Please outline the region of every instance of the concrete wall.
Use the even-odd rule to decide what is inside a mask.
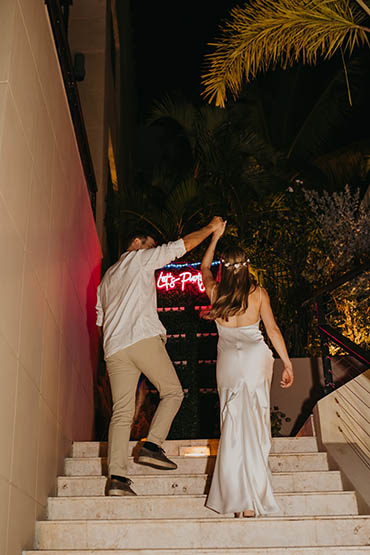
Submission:
[[[0,461],[0,554],[19,555],[21,548],[32,547],[35,519],[42,516],[48,494],[52,493],[57,473],[61,472],[63,460],[73,439],[90,439],[93,431],[93,376],[96,354],[96,341],[94,319],[95,288],[99,277],[101,253],[58,64],[44,0],[0,0],[0,249],[1,255],[0,298],[0,443],[2,450]]]
[[[276,359],[274,365],[274,371],[271,389],[271,407],[278,406],[280,411],[286,414],[292,421],[283,423],[281,430],[282,435],[287,436],[297,432],[303,424],[312,410],[318,399],[322,396],[323,378],[321,359],[301,358],[291,358],[295,376],[294,385],[290,388],[284,389],[280,386],[282,363],[280,359]]]

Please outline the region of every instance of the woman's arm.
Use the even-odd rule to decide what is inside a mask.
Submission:
[[[284,339],[276,322],[272,311],[268,294],[264,288],[261,288],[262,292],[261,309],[261,315],[267,334],[280,357],[284,365],[282,373],[282,378],[280,384],[284,388],[290,387],[293,383],[294,377],[292,365],[286,347]]]
[[[209,245],[203,257],[201,265],[202,278],[204,286],[205,286],[207,294],[212,303],[211,295],[216,282],[211,271],[211,265],[213,260],[216,247],[219,239],[223,234],[226,226],[226,222],[224,222],[223,225],[213,232]]]

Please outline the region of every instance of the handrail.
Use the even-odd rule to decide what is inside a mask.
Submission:
[[[370,353],[362,348],[346,337],[341,334],[334,328],[328,324],[322,322],[319,326],[319,330],[325,334],[329,339],[337,344],[346,351],[352,356],[362,363],[368,364],[370,367]]]
[[[312,296],[304,301],[301,305],[303,307],[307,306],[307,305],[333,290],[356,277],[362,273],[370,269],[370,260],[367,261],[353,268],[348,272],[339,278],[338,278],[329,284],[323,287],[316,290]]]
[[[75,132],[80,155],[83,167],[90,198],[92,209],[95,217],[96,211],[96,198],[97,184],[91,156],[78,90],[74,74],[73,64],[64,24],[64,19],[60,4],[60,0],[45,0],[48,11],[61,70]]]
[[[348,282],[370,269],[370,258],[364,262],[354,267],[346,273],[325,286],[318,289],[307,299],[300,305],[299,313],[310,304],[315,303],[317,315],[317,324],[320,337],[324,377],[325,383],[324,390],[324,394],[328,394],[335,389],[335,384],[333,378],[333,374],[329,349],[329,341],[336,344],[354,358],[363,363],[370,365],[370,353],[357,345],[328,324],[326,321],[326,303],[329,297],[328,293]]]

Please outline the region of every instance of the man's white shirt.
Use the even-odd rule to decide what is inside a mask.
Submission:
[[[96,306],[97,316],[96,324],[103,327],[104,343],[104,355],[105,359],[125,348],[143,339],[159,335],[166,335],[166,330],[158,318],[157,305],[156,285],[154,272],[174,260],[184,255],[186,251],[184,241],[180,240],[149,249],[143,249],[125,252],[116,263],[107,270],[97,290],[97,302]]]

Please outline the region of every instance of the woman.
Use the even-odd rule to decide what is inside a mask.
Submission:
[[[273,369],[273,354],[264,341],[259,325],[261,318],[272,343],[284,365],[282,373],[281,387],[286,388],[293,384],[293,371],[282,335],[275,321],[266,290],[256,284],[249,274],[249,261],[245,252],[238,247],[226,249],[221,259],[220,282],[216,282],[210,269],[217,243],[225,230],[225,225],[213,233],[211,241],[202,261],[201,267],[204,286],[212,304],[211,309],[207,317],[216,321],[219,336],[216,374],[220,400],[221,422],[221,435],[213,478],[206,506],[220,513],[235,513],[236,517],[249,517],[274,513],[280,510],[274,498],[268,461],[271,444],[270,411],[269,393]]]

